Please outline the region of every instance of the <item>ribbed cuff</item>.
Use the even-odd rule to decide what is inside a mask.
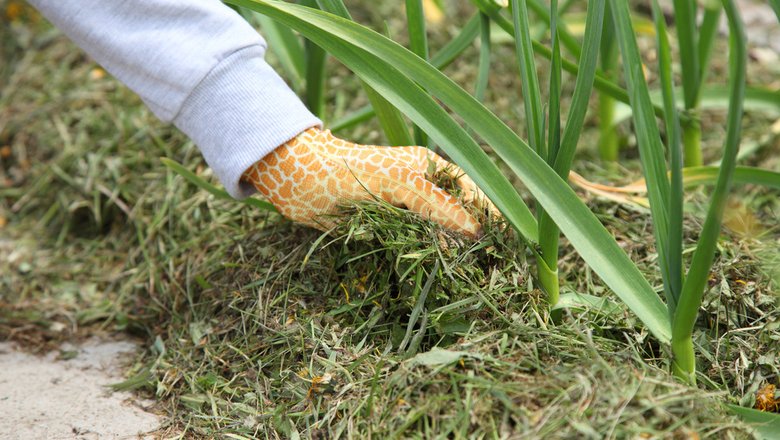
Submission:
[[[255,192],[254,187],[239,181],[245,170],[276,148],[308,128],[322,125],[321,121],[308,110],[299,98],[264,60],[262,46],[252,46],[240,50],[221,61],[192,92],[173,121],[176,126],[191,138],[200,149],[207,163],[213,170],[229,194],[238,199],[245,198]]]

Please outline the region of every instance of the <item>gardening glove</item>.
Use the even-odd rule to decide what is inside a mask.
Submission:
[[[454,197],[428,179],[443,174],[460,187],[463,201],[499,213],[493,205],[463,171],[426,148],[414,146],[406,147],[387,147],[354,144],[334,137],[329,130],[323,131],[317,128],[310,128],[279,147],[245,171],[241,179],[250,183],[286,217],[321,230],[326,230],[335,225],[334,216],[340,207],[352,202],[380,199],[399,207],[404,207],[449,229],[475,237],[481,233],[481,225]]]

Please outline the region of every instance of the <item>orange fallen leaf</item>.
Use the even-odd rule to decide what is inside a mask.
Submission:
[[[780,399],[777,399],[775,394],[776,388],[774,384],[767,384],[757,392],[756,401],[754,408],[761,411],[770,412],[780,412]]]
[[[310,387],[307,393],[307,399],[311,400],[314,395],[323,393],[329,389],[332,378],[332,374],[326,373],[321,376],[316,376],[312,378]]]

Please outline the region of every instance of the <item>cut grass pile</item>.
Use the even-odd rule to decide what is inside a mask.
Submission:
[[[329,235],[293,225],[275,215],[211,197],[161,165],[158,157],[171,157],[202,177],[211,178],[195,146],[174,129],[159,123],[137,99],[52,29],[31,19],[0,23],[3,64],[0,83],[0,338],[18,340],[31,349],[53,347],[58,341],[100,331],[127,332],[143,339],[149,350],[141,354],[120,386],[156,396],[170,421],[163,435],[336,438],[396,438],[614,437],[746,438],[750,431],[722,407],[723,402],[751,404],[761,386],[780,381],[780,315],[777,294],[780,201],[774,193],[758,188],[738,188],[739,204],[721,243],[695,338],[703,380],[696,389],[678,383],[668,374],[668,357],[564,242],[560,262],[562,290],[606,297],[600,308],[564,311],[558,323],[548,314],[543,294],[531,286],[532,260],[518,239],[499,225],[487,225],[485,238],[473,243],[389,206],[363,205],[352,208],[350,221]],[[589,204],[649,278],[656,258],[647,211],[593,200]],[[778,134],[767,134],[764,116],[748,114],[745,136],[758,148],[747,164],[778,170]],[[638,169],[629,152],[623,163],[631,170],[599,170],[577,160],[591,178],[635,180]],[[517,84],[492,84],[487,99],[511,119],[517,109],[495,90],[516,90]],[[341,77],[347,84],[331,91],[337,107],[348,101],[344,94],[359,87],[351,77]],[[700,226],[702,215],[686,217],[686,237],[691,245]],[[370,124],[342,136],[377,143]],[[458,62],[455,78],[466,83],[476,74]],[[707,198],[697,194],[686,201],[694,212]],[[599,136],[592,126],[585,139]]]

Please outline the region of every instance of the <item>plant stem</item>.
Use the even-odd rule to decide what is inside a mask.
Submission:
[[[561,114],[560,107],[561,85],[561,57],[558,20],[558,7],[557,0],[552,0],[549,15],[550,29],[552,44],[552,54],[549,83],[547,156],[546,161],[550,166],[554,166],[560,149],[561,137]],[[540,284],[547,294],[550,307],[556,306],[559,299],[558,259],[559,249],[558,250],[560,230],[543,208],[539,206],[538,217],[541,256],[537,256],[537,272]]]
[[[601,92],[599,95],[599,120],[600,130],[599,149],[601,159],[605,161],[617,161],[619,152],[619,140],[614,122],[615,102],[614,98],[605,93]],[[618,53],[614,37],[614,26],[611,9],[608,4],[605,9],[600,47],[600,60],[601,68],[606,78],[612,81],[616,80],[616,71],[618,57]]]
[[[539,232],[540,230],[539,244],[541,252],[537,257],[537,273],[540,285],[546,293],[548,303],[551,307],[557,304],[559,297],[559,282],[557,266],[558,262],[559,230],[548,214],[542,210],[539,220]]]
[[[684,163],[685,167],[694,167],[703,165],[703,161],[701,147],[701,124],[696,110],[689,110],[688,113],[690,117],[682,121],[684,153]]]
[[[673,357],[672,368],[675,375],[691,383],[695,383],[695,358],[693,352],[692,336],[697,316],[707,284],[712,263],[714,259],[726,201],[733,177],[740,145],[746,77],[747,53],[744,29],[737,9],[732,0],[723,0],[723,6],[729,21],[729,87],[730,93],[726,135],[723,157],[717,179],[708,210],[691,263],[672,322],[672,345]]]
[[[617,161],[619,152],[619,139],[613,119],[614,119],[615,101],[612,97],[600,92],[599,97],[599,122],[600,128],[599,149],[601,160],[613,162]]]
[[[696,385],[696,370],[695,355],[693,343],[691,335],[681,338],[672,338],[672,351],[673,355],[672,364],[672,372],[674,375],[690,385]]]
[[[683,123],[684,166],[702,166],[701,147],[701,131],[700,124],[697,118],[697,98],[699,94],[700,80],[700,72],[697,29],[696,24],[696,14],[697,4],[688,0],[673,0],[676,23],[676,27],[680,57],[684,103],[686,111],[691,118]]]

